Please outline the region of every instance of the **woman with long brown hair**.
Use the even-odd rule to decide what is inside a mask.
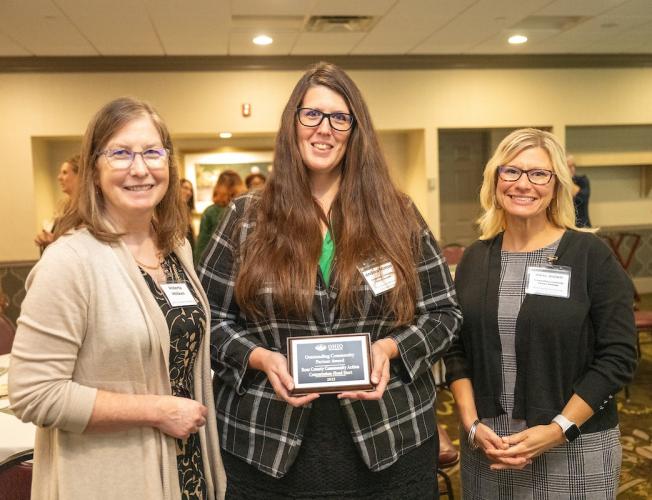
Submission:
[[[228,482],[227,498],[367,498],[430,497],[437,493],[434,470],[437,453],[436,425],[434,412],[435,386],[431,370],[456,335],[461,319],[450,277],[432,234],[410,200],[393,186],[365,103],[355,83],[337,66],[321,62],[307,71],[295,87],[284,109],[276,144],[272,174],[261,193],[253,192],[232,202],[198,269],[213,312],[211,335],[218,421]],[[287,360],[287,337],[352,334],[368,333],[372,342],[371,381],[374,387],[369,391],[344,390],[336,395],[317,394],[296,395]],[[395,281],[382,290],[374,280],[366,281],[360,269],[382,269]]]

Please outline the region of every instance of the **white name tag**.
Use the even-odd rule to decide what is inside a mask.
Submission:
[[[566,298],[570,298],[570,288],[571,268],[563,266],[545,266],[537,267],[533,266],[527,268],[526,283],[525,292],[528,294]]]
[[[394,268],[391,262],[388,262],[375,267],[373,264],[366,264],[358,267],[359,270],[375,296],[393,288],[396,284],[396,277]]]
[[[197,304],[195,299],[186,283],[175,283],[169,283],[159,284],[166,297],[170,306],[175,307],[188,306]]]

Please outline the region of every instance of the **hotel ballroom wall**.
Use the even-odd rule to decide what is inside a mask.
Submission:
[[[236,134],[268,135],[276,130],[282,108],[301,71],[226,71],[221,72],[37,74],[0,74],[0,150],[3,154],[0,167],[0,262],[33,260],[39,256],[32,240],[44,218],[50,217],[57,195],[50,182],[56,163],[74,149],[91,115],[106,101],[119,95],[132,95],[151,101],[165,118],[174,136],[180,138],[207,138],[224,129]],[[376,127],[384,133],[384,145],[399,185],[413,197],[437,235],[439,231],[439,201],[438,128],[473,128],[549,126],[564,142],[568,126],[639,125],[652,124],[652,68],[630,69],[437,70],[351,71],[368,101]],[[652,225],[652,196],[649,191],[625,188],[621,198],[592,199],[591,214],[594,223],[600,225]],[[252,116],[244,119],[239,112],[242,102],[252,103]],[[651,137],[646,150],[652,151]]]

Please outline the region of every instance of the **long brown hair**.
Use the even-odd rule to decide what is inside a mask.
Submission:
[[[284,109],[276,141],[272,173],[259,200],[252,205],[257,223],[241,250],[240,268],[236,281],[236,299],[243,310],[254,316],[263,315],[262,307],[256,300],[256,293],[264,283],[271,283],[276,305],[289,314],[308,315],[311,308],[316,280],[316,271],[322,247],[321,221],[327,217],[311,194],[308,174],[301,157],[297,140],[297,110],[309,88],[316,86],[327,87],[343,97],[355,119],[343,160],[339,192],[333,202],[329,219],[335,246],[334,278],[339,289],[337,305],[345,316],[361,309],[357,292],[363,280],[357,266],[366,261],[392,261],[398,283],[384,296],[388,314],[398,324],[405,324],[414,318],[418,286],[414,259],[419,250],[420,224],[410,201],[395,188],[390,178],[367,107],[358,88],[345,72],[333,64],[319,63],[308,70],[296,85]]]
[[[163,145],[169,152],[169,184],[166,193],[155,209],[153,221],[158,247],[166,255],[184,240],[186,228],[186,220],[182,205],[178,171],[173,144],[168,130],[164,122],[150,104],[130,97],[122,97],[108,103],[98,111],[89,124],[82,142],[78,189],[72,203],[57,226],[55,233],[55,238],[75,228],[86,227],[98,240],[106,242],[115,242],[122,236],[113,229],[106,218],[104,198],[98,186],[99,173],[97,167],[100,152],[118,131],[133,120],[145,116],[151,119],[160,136]]]

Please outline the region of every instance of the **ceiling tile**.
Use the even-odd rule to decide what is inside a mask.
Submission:
[[[430,0],[401,0],[390,10],[353,50],[352,54],[404,54],[425,39],[432,33],[443,26],[477,0],[441,0],[435,3]]]
[[[293,55],[337,55],[348,54],[364,35],[363,33],[302,33],[298,38],[291,53]]]
[[[643,16],[647,17],[652,16],[652,2],[649,0],[628,0],[615,8],[609,12],[610,15],[628,17],[639,17]]]
[[[33,55],[42,56],[54,56],[71,55],[75,56],[90,55],[97,55],[97,51],[80,32],[50,0],[2,0],[0,4],[0,31]]]
[[[228,0],[193,0],[193,9],[189,9],[186,2],[182,0],[144,0],[147,9],[162,43],[165,54],[170,55],[226,55],[228,51],[228,35],[230,20],[230,6]]]
[[[232,15],[247,16],[284,16],[307,15],[310,11],[316,0],[231,0],[231,11]]]
[[[24,48],[5,35],[0,33],[0,56],[4,57],[21,56],[32,56],[33,54],[28,51]]]
[[[310,12],[311,15],[329,16],[383,16],[398,0],[357,0],[353,1],[349,0],[317,0]]]
[[[615,7],[626,2],[628,0],[556,0],[538,11],[536,15],[557,16],[594,16],[614,8]]]
[[[139,1],[135,2],[108,0],[55,0],[67,16],[84,34],[101,55],[165,55],[144,3]]]
[[[423,42],[414,47],[410,52],[415,54],[442,53],[464,53],[483,41],[492,37],[520,21],[524,18],[535,13],[550,0],[532,0],[525,2],[517,0],[480,0],[443,27],[435,32]]]

